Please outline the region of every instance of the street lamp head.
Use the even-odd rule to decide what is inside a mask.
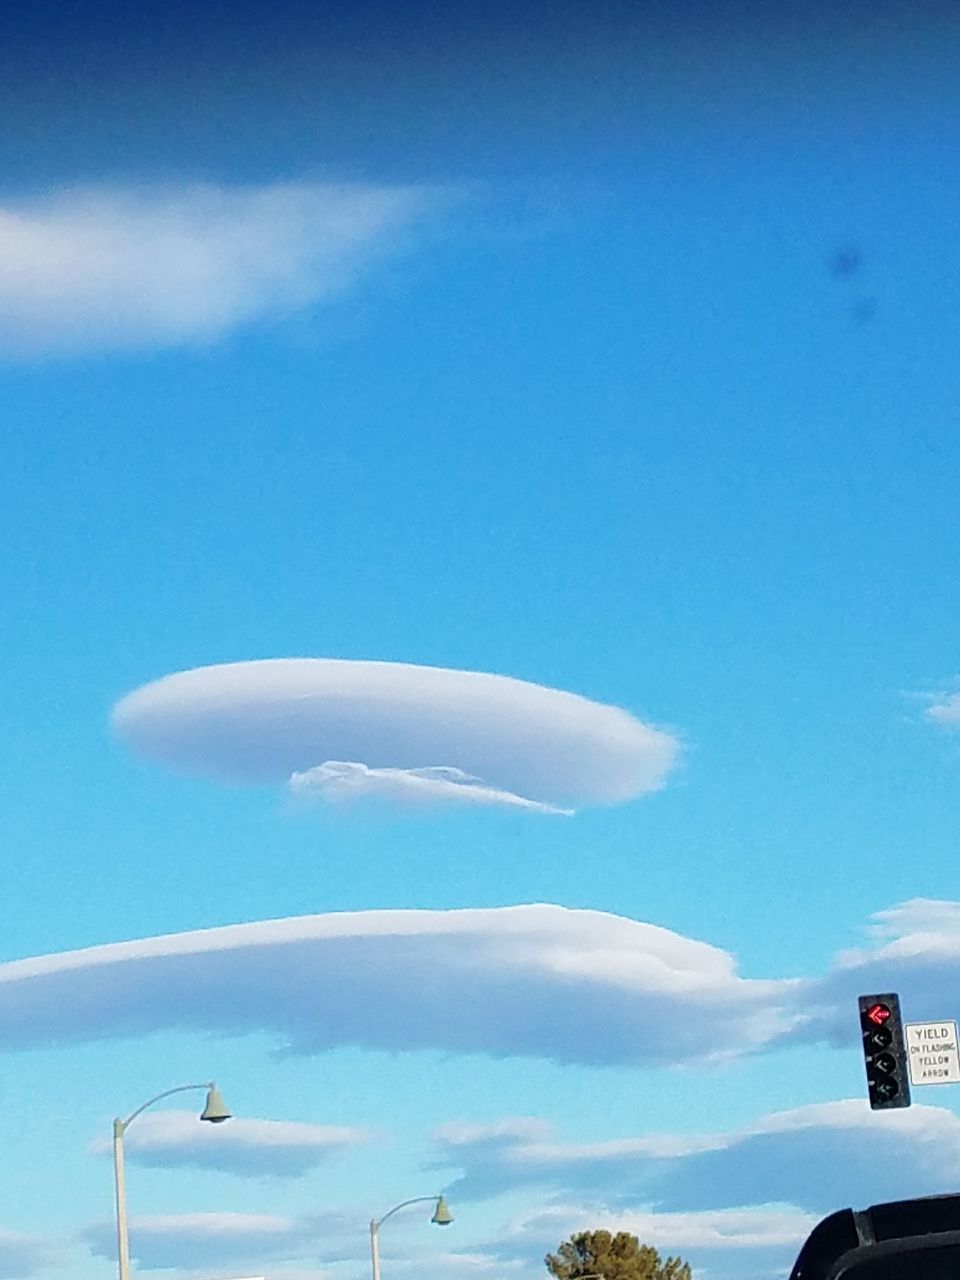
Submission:
[[[452,1212],[451,1212],[444,1196],[440,1195],[437,1199],[435,1211],[431,1219],[431,1223],[442,1226],[450,1225],[454,1220]]]
[[[216,1124],[221,1123],[231,1118],[232,1114],[227,1107],[219,1091],[215,1085],[211,1084],[208,1089],[205,1105],[200,1117],[201,1120]]]

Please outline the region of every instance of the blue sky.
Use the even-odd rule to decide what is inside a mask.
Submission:
[[[56,21],[12,4],[0,20],[0,500],[4,756],[0,1036],[4,1084],[0,1276],[97,1280],[112,1273],[110,1119],[170,1085],[216,1077],[238,1119],[209,1133],[158,1109],[129,1130],[131,1239],[141,1273],[180,1280],[366,1275],[364,1223],[399,1200],[448,1188],[458,1222],[441,1236],[415,1215],[391,1220],[383,1267],[438,1277],[540,1275],[542,1253],[581,1225],[623,1224],[712,1277],[780,1275],[812,1219],[842,1204],[957,1186],[957,1095],[935,1087],[893,1119],[867,1112],[851,1002],[859,989],[901,989],[908,1017],[956,1017],[959,792],[957,555],[957,15],[946,5],[804,6],[802,18],[771,5],[544,7],[532,1],[474,12],[437,5],[213,6],[59,6]],[[217,673],[201,673],[141,726],[153,749],[112,728],[113,708],[132,691],[176,673],[270,658],[395,663],[376,697],[377,668],[314,664],[298,694],[313,708],[297,761],[247,785],[210,780],[235,744],[270,755],[278,710],[263,667],[244,667],[217,734],[203,735]],[[576,704],[458,674],[437,690],[410,666],[507,677],[586,698]],[[176,736],[203,741],[200,764],[159,758]],[[858,1155],[869,1142],[897,1152],[884,1173]],[[131,949],[64,963],[60,954],[120,942]],[[142,940],[178,934],[166,959]],[[531,777],[513,759],[528,732]]]

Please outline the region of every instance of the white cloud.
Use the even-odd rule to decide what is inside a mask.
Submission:
[[[307,183],[290,183],[261,187],[85,188],[0,204],[0,350],[27,355],[210,341],[239,326],[326,300],[352,283],[359,271],[437,201],[437,194],[413,189]]]
[[[434,1047],[459,1052],[551,1058],[563,1061],[667,1064],[723,1057],[761,1046],[795,1020],[791,1007],[796,983],[742,979],[727,952],[662,928],[601,912],[536,905],[452,911],[377,911],[311,916],[199,931],[18,961],[0,966],[0,1049],[134,1035],[165,1028],[193,1028],[222,1033],[273,1032],[297,1052],[312,1053],[342,1044],[399,1051]]]
[[[319,797],[335,802],[342,802],[365,797],[379,797],[402,803],[417,805],[446,802],[515,807],[550,813],[570,815],[573,811],[533,801],[504,790],[483,785],[480,780],[458,769],[438,766],[417,769],[371,768],[357,762],[330,761],[303,772],[294,772],[287,785],[292,795],[308,799]]]
[[[677,759],[678,743],[672,735],[641,722],[623,710],[565,692],[498,675],[395,663],[322,659],[279,659],[222,665],[183,672],[149,684],[124,698],[114,710],[113,723],[118,736],[138,753],[177,769],[230,781],[288,784],[296,791],[430,797],[546,809],[623,802],[660,787]]]
[[[142,1034],[164,1029],[194,1029],[223,1034],[272,1033],[294,1053],[314,1053],[344,1045],[391,1051],[429,1049],[585,1063],[633,1063],[651,1066],[702,1065],[799,1042],[824,1041],[858,1051],[857,993],[897,989],[908,1021],[953,1017],[960,978],[960,903],[915,900],[878,915],[872,946],[843,954],[820,979],[754,979],[741,976],[730,953],[658,926],[602,912],[541,905],[449,911],[375,911],[298,917],[197,931],[21,960],[0,965],[0,1051]]]
[[[228,1124],[214,1126],[201,1122],[193,1111],[159,1111],[143,1114],[125,1137],[125,1146],[128,1160],[152,1167],[171,1168],[189,1166],[213,1169],[245,1177],[279,1176],[286,1177],[298,1176],[317,1166],[331,1156],[369,1141],[372,1135],[367,1130],[346,1126],[325,1126],[294,1122],[234,1117]],[[98,1141],[93,1145],[96,1151],[109,1151],[109,1145]]]

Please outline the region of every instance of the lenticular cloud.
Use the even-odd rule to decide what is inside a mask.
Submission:
[[[200,668],[172,675],[134,691],[116,706],[112,722],[120,738],[137,753],[175,769],[227,782],[286,785],[294,794],[336,800],[375,795],[397,801],[500,805],[558,812],[626,801],[663,786],[680,746],[672,735],[638,720],[625,711],[569,693],[498,675],[392,663],[327,659],[277,659]]]

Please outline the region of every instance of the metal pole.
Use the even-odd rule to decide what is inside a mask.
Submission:
[[[113,1123],[113,1150],[115,1182],[118,1254],[119,1280],[130,1280],[130,1266],[126,1198],[123,1138],[126,1128],[144,1111],[158,1101],[174,1094],[199,1089],[215,1090],[213,1082],[185,1085],[166,1090],[149,1099],[125,1119],[115,1119]],[[228,1114],[200,1117],[219,1120],[228,1118]]]
[[[379,1224],[376,1219],[372,1219],[370,1225],[371,1248],[372,1270],[372,1280],[381,1280],[380,1260],[379,1251]],[[121,1277],[121,1280],[126,1280],[126,1277]]]
[[[129,1280],[130,1269],[126,1200],[123,1139],[125,1125],[121,1119],[115,1119],[113,1126],[113,1149],[115,1184],[119,1280]]]

